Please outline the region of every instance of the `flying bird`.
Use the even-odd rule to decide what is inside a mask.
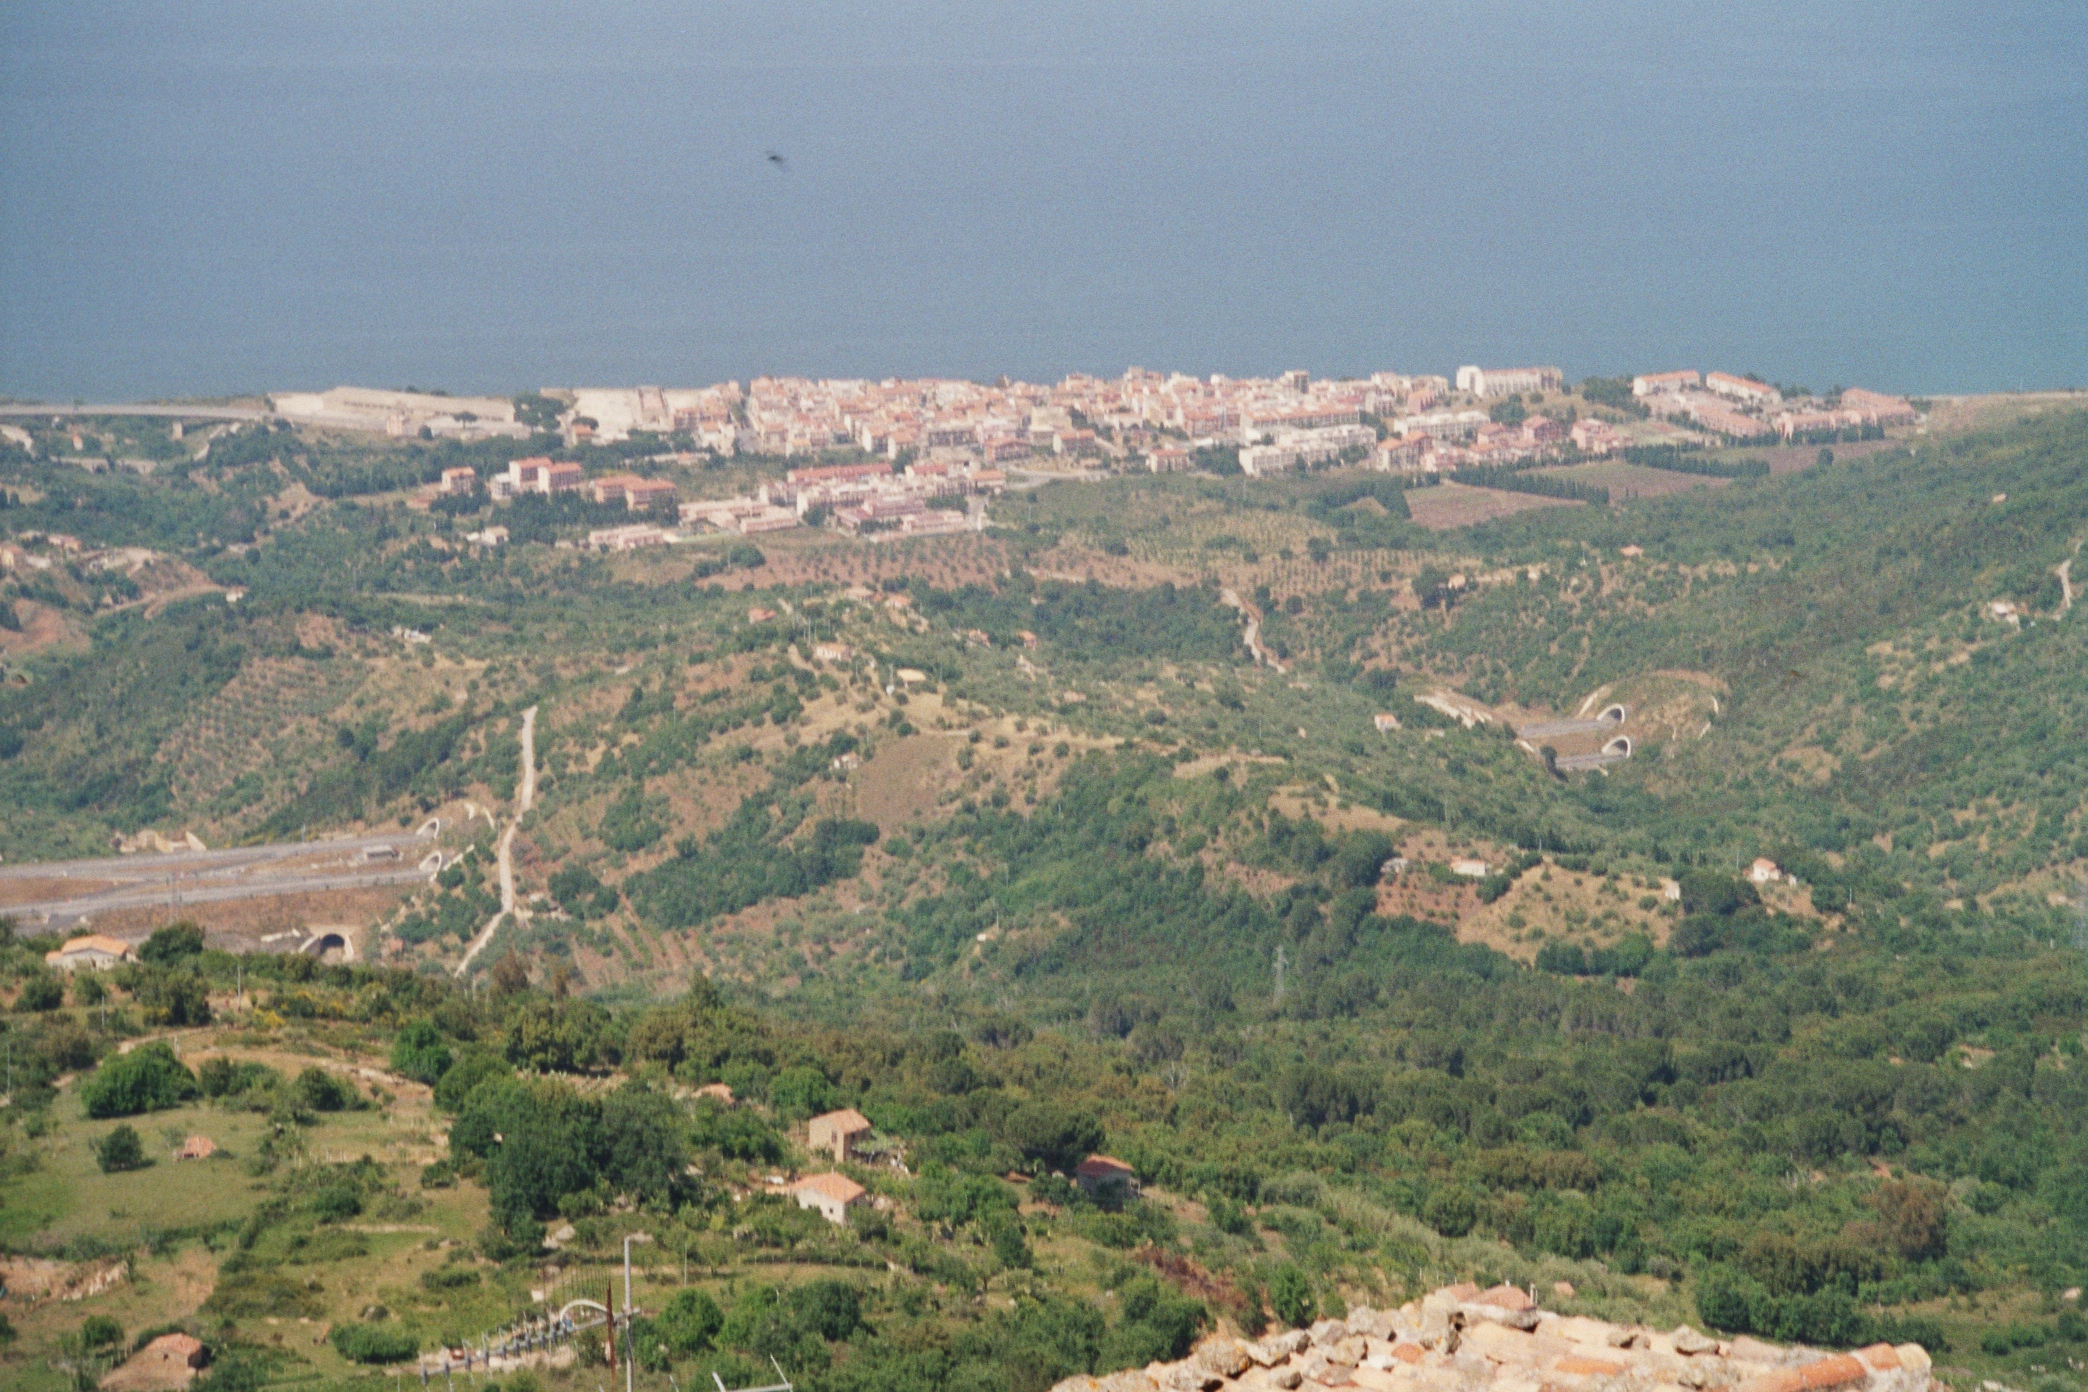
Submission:
[[[784,156],[774,151],[768,151],[765,157],[768,162],[774,165],[780,170],[788,170],[788,162]]]

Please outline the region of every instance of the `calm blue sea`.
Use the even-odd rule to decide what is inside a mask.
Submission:
[[[1715,365],[1790,382],[1935,392],[2088,384],[2088,5],[2018,4],[1194,3],[775,3],[126,3],[25,1],[0,7],[0,394],[93,399],[368,384],[482,391],[554,384],[691,383],[765,373],[1051,377],[1140,366],[1242,375],[1555,361],[1570,374]]]

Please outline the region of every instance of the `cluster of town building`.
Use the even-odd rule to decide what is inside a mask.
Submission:
[[[782,480],[764,481],[754,496],[687,504],[681,510],[684,520],[699,520],[719,530],[749,534],[789,527],[822,517],[835,529],[851,536],[943,534],[982,527],[984,513],[970,501],[999,494],[1008,484],[1004,471],[969,460],[941,458],[912,461],[900,469],[884,459],[790,469]]]
[[[688,389],[647,387],[547,393],[567,445],[616,443],[652,433],[722,456],[749,454],[809,461],[749,496],[680,504],[670,482],[624,473],[588,478],[581,464],[540,457],[518,460],[485,484],[494,500],[584,492],[598,504],[621,505],[645,519],[596,531],[591,544],[619,549],[673,539],[665,520],[747,535],[820,522],[856,536],[935,534],[984,525],[976,499],[1003,490],[1008,469],[1046,467],[1187,470],[1221,452],[1234,452],[1242,472],[1254,478],[1342,462],[1413,476],[1610,453],[1647,441],[1646,422],[1615,424],[1593,413],[1501,410],[1502,398],[1559,394],[1566,384],[1558,367],[1463,367],[1452,378],[1379,372],[1364,378],[1318,379],[1296,370],[1271,378],[1194,377],[1130,368],[1118,379],[1075,374],[1054,385],[938,379],[826,380],[774,376]],[[1786,401],[1778,388],[1745,376],[1690,370],[1639,375],[1632,393],[1677,441],[1792,439],[1911,422],[1916,412],[1901,398],[1850,388],[1831,401]],[[394,433],[525,434],[511,401],[339,388],[319,395],[277,397],[278,410],[319,423],[376,422]],[[439,491],[462,495],[480,487],[473,470],[446,471]]]
[[[1846,388],[1833,403],[1807,398],[1788,402],[1780,388],[1758,380],[1719,371],[1679,370],[1636,376],[1631,383],[1634,396],[1656,416],[1688,419],[1702,429],[1739,441],[1775,438],[1789,440],[1845,430],[1913,423],[1918,414],[1907,400],[1859,388]]]
[[[978,529],[984,525],[984,511],[973,503],[1003,491],[1007,476],[1000,470],[947,459],[911,461],[901,469],[882,459],[791,469],[783,479],[764,481],[754,495],[680,503],[671,481],[621,473],[588,478],[580,463],[533,457],[510,461],[505,470],[485,481],[488,494],[498,502],[525,496],[580,495],[595,503],[663,519],[592,529],[587,544],[597,549],[624,550],[674,541],[677,528],[705,526],[717,532],[752,536],[821,521],[850,536],[923,536]],[[481,481],[473,468],[463,465],[443,471],[434,496],[474,496]],[[470,534],[474,543],[497,544],[507,538],[505,528],[491,527]]]

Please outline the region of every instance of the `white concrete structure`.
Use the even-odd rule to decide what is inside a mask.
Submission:
[[[1479,428],[1489,423],[1489,417],[1483,412],[1472,410],[1431,412],[1396,418],[1392,423],[1393,433],[1404,436],[1417,432],[1425,433],[1438,440],[1470,440]]]
[[[1772,404],[1781,401],[1781,393],[1774,387],[1756,380],[1722,372],[1714,371],[1705,376],[1704,385],[1714,392],[1733,399],[1755,404]]]
[[[1535,391],[1561,390],[1565,381],[1560,368],[1547,366],[1489,369],[1468,365],[1459,368],[1456,375],[1456,388],[1483,397]]]
[[[1701,385],[1702,375],[1696,370],[1690,369],[1634,376],[1632,383],[1633,396],[1638,397],[1680,391]]]

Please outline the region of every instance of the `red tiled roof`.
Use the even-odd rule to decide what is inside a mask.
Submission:
[[[835,1171],[801,1178],[792,1188],[793,1193],[810,1192],[846,1205],[855,1202],[867,1193],[864,1187]]]
[[[872,1129],[872,1123],[855,1109],[842,1109],[812,1119],[812,1125],[818,1125],[823,1123],[845,1132],[868,1131]]]

